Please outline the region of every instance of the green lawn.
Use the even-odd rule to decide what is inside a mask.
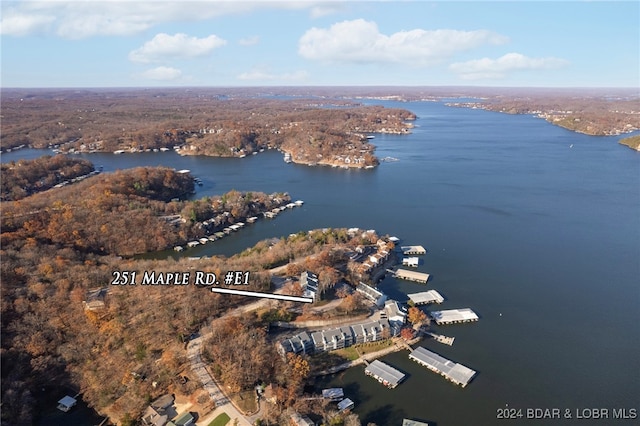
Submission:
[[[378,351],[386,348],[392,345],[393,343],[390,338],[376,342],[366,343],[353,346],[333,351],[331,352],[351,361],[358,358],[358,352],[363,355]]]
[[[211,422],[210,422],[208,426],[225,426],[230,421],[230,417],[225,413],[223,413],[219,415]]]

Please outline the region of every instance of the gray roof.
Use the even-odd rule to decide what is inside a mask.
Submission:
[[[155,408],[163,408],[163,409],[171,406],[174,402],[174,396],[170,394],[166,394],[161,396],[152,402],[150,405]]]
[[[345,400],[340,401],[337,405],[338,409],[341,411],[346,409],[351,408],[354,406],[354,402],[348,398],[343,399]]]
[[[404,379],[405,375],[401,372],[386,364],[378,360],[374,360],[364,371],[367,372],[388,382],[393,385],[397,385],[399,383]]]
[[[324,345],[324,335],[322,331],[318,331],[313,333],[312,332],[311,336],[315,345],[319,345],[320,344]]]
[[[324,389],[322,390],[322,394],[323,398],[328,398],[332,399],[337,398],[342,398],[344,397],[344,393],[343,388],[327,388],[329,389]]]
[[[354,335],[354,333],[351,327],[347,326],[343,326],[338,329],[346,336],[349,337],[349,336],[353,337]]]
[[[455,382],[460,384],[465,385],[472,379],[476,372],[462,365],[449,360],[441,356],[422,347],[418,347],[409,355],[410,357],[420,361],[430,366],[434,369]]]
[[[364,336],[368,333],[365,332],[363,324],[356,324],[350,327],[353,329],[356,336]]]
[[[324,334],[327,340],[330,341],[337,340],[335,341],[343,340],[344,336],[342,332],[338,329],[331,329],[326,331],[325,330]]]
[[[402,426],[429,426],[429,424],[424,422],[408,419],[403,419],[403,421]]]

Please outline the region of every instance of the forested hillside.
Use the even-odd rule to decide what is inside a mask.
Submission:
[[[343,261],[345,249],[365,242],[362,238],[349,236],[344,229],[304,232],[277,240],[264,241],[231,258],[218,257],[197,259],[139,260],[123,256],[161,249],[205,232],[201,219],[224,217],[231,221],[289,202],[288,194],[242,193],[235,190],[221,196],[191,201],[175,200],[193,190],[193,180],[189,175],[164,168],[137,168],[93,176],[74,184],[29,196],[20,201],[2,201],[1,245],[2,345],[0,353],[2,364],[2,424],[31,424],[44,409],[38,405],[44,389],[61,386],[71,386],[81,391],[84,400],[101,413],[115,420],[138,417],[150,400],[170,390],[188,395],[198,387],[197,380],[181,381],[180,375],[191,375],[184,345],[187,337],[211,319],[223,315],[229,308],[246,302],[246,298],[216,294],[194,285],[116,285],[111,285],[119,272],[135,272],[139,278],[146,272],[164,273],[198,271],[215,273],[219,276],[230,270],[251,272],[247,289],[269,292],[271,284],[267,268],[310,256],[291,272],[298,275],[300,268],[311,268],[320,273],[322,288],[333,286],[341,274],[332,267],[336,261]],[[256,358],[256,376],[276,382],[291,395],[281,408],[294,403],[306,376],[290,375],[292,366],[273,354],[269,345],[263,348],[268,358]],[[223,371],[232,371],[231,363],[217,364]],[[259,363],[260,359],[269,359],[268,368]],[[169,221],[167,215],[182,219]],[[248,379],[237,384],[244,388]],[[244,323],[253,325],[257,318]]]
[[[46,156],[32,160],[20,160],[16,162],[4,163],[0,166],[0,172],[2,176],[1,182],[0,201],[17,200],[27,196],[79,178],[87,177],[95,170],[93,164],[87,160],[72,158],[61,154],[54,157]]]
[[[211,89],[194,92],[167,89],[151,91],[143,90],[99,90],[73,91],[33,90],[26,93],[15,90],[3,91],[2,113],[3,117],[3,131],[0,137],[0,149],[5,150],[26,146],[38,148],[53,148],[63,152],[125,151],[130,152],[176,148],[184,155],[241,156],[269,148],[281,149],[293,154],[293,161],[309,164],[322,163],[361,167],[378,164],[373,153],[374,147],[368,143],[365,134],[371,132],[394,133],[407,133],[412,126],[406,121],[415,119],[415,115],[407,110],[377,106],[365,106],[345,101],[320,101],[316,99],[280,99],[255,95],[251,97],[222,95],[223,90]]]

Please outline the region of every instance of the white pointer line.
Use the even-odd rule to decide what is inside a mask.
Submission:
[[[258,297],[263,298],[283,300],[290,301],[308,303],[312,303],[314,299],[310,298],[293,296],[276,294],[256,292],[230,289],[218,287],[212,287],[211,292],[245,296]]]

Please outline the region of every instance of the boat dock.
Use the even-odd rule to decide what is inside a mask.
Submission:
[[[331,400],[332,401],[339,401],[343,399],[344,397],[344,393],[343,388],[329,388],[327,389],[323,389],[322,392],[322,398]]]
[[[402,426],[429,426],[429,423],[427,423],[410,419],[406,419],[406,417],[403,421]]]
[[[465,308],[461,309],[457,309],[438,311],[431,312],[429,315],[438,325],[447,324],[463,323],[468,322],[473,322],[478,321],[479,318],[476,313],[469,308]]]
[[[353,409],[355,405],[353,401],[349,398],[345,398],[337,404],[337,407],[340,412]]]
[[[457,363],[455,363],[441,356],[422,347],[417,347],[408,357],[432,371],[436,372],[455,384],[465,387],[475,375],[476,371]]]
[[[435,290],[429,290],[429,291],[410,294],[408,296],[411,302],[416,305],[421,305],[435,303],[441,304],[444,300],[443,296]]]
[[[414,267],[417,268],[419,264],[419,258],[417,257],[406,257],[408,258],[403,258],[402,263],[403,267],[404,266]]]
[[[404,255],[422,255],[426,254],[426,250],[423,246],[419,245],[415,246],[401,246],[401,250]]]
[[[417,282],[426,284],[429,278],[429,274],[418,272],[402,269],[398,269],[395,273],[394,277],[398,278]]]
[[[378,360],[374,360],[365,370],[365,374],[374,378],[384,385],[392,389],[396,387],[405,377],[405,374],[386,364]]]

